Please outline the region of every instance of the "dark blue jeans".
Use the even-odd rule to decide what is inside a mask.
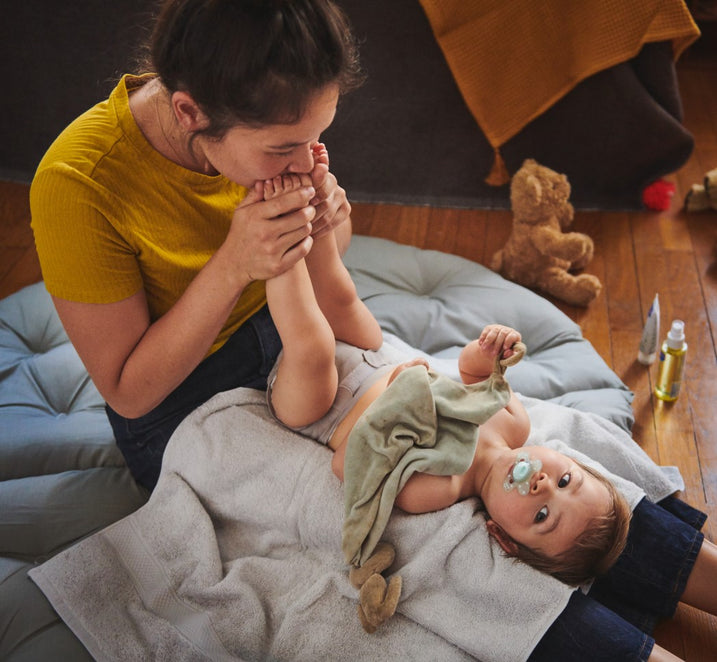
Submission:
[[[706,518],[703,513],[670,496],[657,504],[642,499],[634,511],[625,551],[607,574],[595,581],[587,596],[579,590],[574,593],[565,609],[549,629],[529,658],[531,662],[563,660],[579,660],[583,662],[646,661],[655,645],[651,633],[657,621],[673,615],[704,539],[700,530]]]
[[[135,480],[151,491],[155,486],[159,476],[163,454],[170,437],[176,428],[189,413],[218,393],[240,387],[266,390],[266,379],[274,364],[281,348],[281,341],[267,307],[265,305],[237,330],[221,348],[208,357],[156,408],[142,417],[129,419],[123,417],[106,405],[106,411],[118,445]]]

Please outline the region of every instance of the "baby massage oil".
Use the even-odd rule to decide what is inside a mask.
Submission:
[[[666,338],[662,345],[659,358],[658,375],[655,390],[656,396],[662,400],[670,402],[677,400],[680,390],[683,376],[687,347],[684,330],[684,322],[680,320],[674,320]]]

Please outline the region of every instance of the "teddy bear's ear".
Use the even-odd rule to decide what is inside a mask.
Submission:
[[[526,179],[526,187],[525,189],[526,195],[532,199],[533,204],[539,204],[542,197],[542,186],[539,178],[531,174]]]

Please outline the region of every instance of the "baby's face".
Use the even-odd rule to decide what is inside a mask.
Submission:
[[[508,457],[494,464],[483,490],[482,499],[492,519],[514,540],[533,549],[539,549],[552,557],[568,549],[586,528],[592,518],[606,514],[610,507],[610,495],[605,485],[567,456],[548,448],[532,446],[514,450]],[[503,481],[511,474],[516,455],[521,451],[527,451],[532,459],[540,460],[543,467],[529,478],[530,490],[523,496],[516,489],[505,491]]]

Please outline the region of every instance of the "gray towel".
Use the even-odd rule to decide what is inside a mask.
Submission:
[[[244,388],[219,394],[188,417],[172,437],[166,451],[159,483],[148,503],[133,514],[32,569],[31,576],[96,660],[144,659],[182,661],[231,659],[288,661],[374,659],[523,662],[569,600],[572,590],[553,578],[505,557],[490,537],[473,498],[441,511],[418,516],[394,512],[383,537],[397,549],[393,570],[403,577],[403,591],[396,615],[375,635],[366,635],[356,617],[356,591],[349,583],[339,544],[343,519],[342,486],[330,470],[331,451],[278,425],[269,415],[263,393]],[[533,424],[532,440],[549,445],[557,436],[588,451],[599,448],[602,462],[615,473],[643,485],[654,500],[677,489],[623,430],[595,416],[537,401],[525,401]],[[633,485],[633,505],[642,492]]]

